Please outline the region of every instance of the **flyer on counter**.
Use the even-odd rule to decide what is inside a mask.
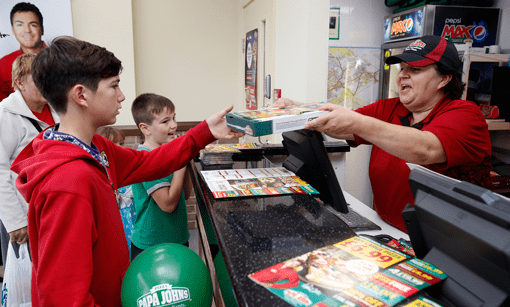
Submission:
[[[444,307],[438,303],[427,298],[422,296],[421,296],[416,299],[405,305],[402,307]]]
[[[201,162],[205,167],[205,169],[212,166],[216,169],[231,168],[232,162],[233,164],[232,156],[239,153],[250,154],[255,154],[263,152],[263,148],[259,144],[255,143],[241,143],[235,144],[210,144],[200,151],[200,156]]]
[[[394,306],[417,294],[421,290],[446,278],[446,274],[428,262],[414,258],[402,252],[393,249],[383,244],[362,236],[356,236],[335,244],[318,249],[249,275],[249,278],[294,306],[333,307],[347,306],[354,307],[375,306],[379,307]]]
[[[209,154],[226,153],[230,153],[239,152],[242,150],[246,150],[257,149],[261,148],[261,145],[256,143],[234,143],[232,144],[212,144],[206,145],[206,147],[205,148],[201,150],[201,154]]]
[[[233,169],[206,171],[201,171],[202,176],[215,198],[223,198],[253,196],[273,195],[296,194],[320,194],[317,190],[301,179],[292,172],[282,167],[276,167],[274,168]]]

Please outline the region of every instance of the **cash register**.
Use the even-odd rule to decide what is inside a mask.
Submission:
[[[415,200],[415,207],[407,206],[402,213],[416,256],[430,262],[445,272],[449,276],[444,282],[431,288],[429,294],[438,299],[446,306],[457,306],[468,307],[510,306],[510,199],[475,185],[446,177],[422,168],[411,169],[409,181]]]

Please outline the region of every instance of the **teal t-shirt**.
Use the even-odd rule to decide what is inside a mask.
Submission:
[[[174,212],[168,213],[161,210],[150,194],[160,188],[169,186],[174,175],[172,174],[167,177],[157,180],[149,182],[145,182],[132,185],[133,196],[136,212],[136,218],[133,230],[132,243],[137,247],[144,250],[160,243],[174,243],[185,244],[189,239],[189,235],[186,205],[185,201],[184,190],[181,194],[178,206]],[[150,151],[147,147],[140,145],[137,150],[145,150]]]

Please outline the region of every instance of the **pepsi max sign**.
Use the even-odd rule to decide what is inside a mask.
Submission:
[[[475,23],[474,25],[452,24],[445,24],[441,36],[450,40],[462,42],[467,39],[471,39],[477,42],[484,42],[489,33],[487,25],[483,21],[478,25]]]
[[[399,15],[395,15],[391,17],[385,19],[384,32],[383,40],[386,41],[397,39],[401,39],[415,37],[424,35],[423,31],[423,27],[424,15],[425,9],[424,8],[407,13]]]
[[[433,35],[443,37],[455,43],[464,43],[468,40],[472,41],[474,47],[480,47],[498,44],[496,43],[500,17],[500,8],[494,8],[457,6],[432,5],[426,5],[415,9],[407,11],[385,18],[383,40],[385,42],[409,39],[426,35]]]
[[[482,8],[460,7],[448,7],[440,6],[435,9],[434,35],[440,36],[455,43],[463,43],[469,40],[473,42],[473,47],[482,47],[496,44],[500,13],[500,9],[496,8]]]

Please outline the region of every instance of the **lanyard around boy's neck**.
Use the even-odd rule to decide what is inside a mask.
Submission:
[[[43,139],[63,141],[72,144],[76,145],[83,149],[87,152],[97,161],[101,164],[107,176],[107,178],[114,192],[115,192],[114,186],[109,174],[107,167],[109,168],[109,163],[106,155],[104,151],[100,153],[97,147],[92,143],[90,147],[79,139],[72,135],[61,132],[58,131],[59,123],[53,127],[46,130],[43,136]]]

